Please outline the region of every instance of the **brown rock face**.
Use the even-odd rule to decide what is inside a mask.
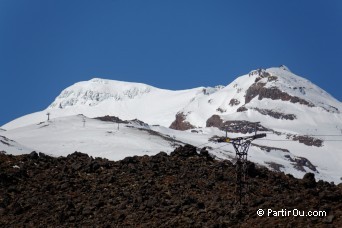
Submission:
[[[278,119],[293,120],[297,118],[296,115],[292,114],[288,114],[282,113],[267,109],[252,108],[252,109],[257,111],[263,115],[267,115],[272,117]]]
[[[285,155],[285,156],[288,160],[292,162],[294,168],[295,168],[300,171],[305,172],[306,172],[304,168],[304,167],[309,169],[315,172],[317,171],[315,166],[306,158],[302,157],[297,157],[293,158],[289,155]]]
[[[255,124],[251,122],[243,120],[238,120],[226,121],[224,122],[218,115],[214,115],[208,119],[206,123],[206,127],[216,127],[222,130],[226,130],[229,132],[246,134],[247,133],[251,133],[255,132]],[[268,129],[263,126],[259,123],[256,126],[257,131],[270,131],[270,129]]]
[[[249,103],[252,99],[260,94],[260,92],[265,85],[265,83],[262,83],[258,82],[260,83],[255,83],[253,84],[247,89],[245,97],[245,104]]]
[[[115,116],[113,116],[105,115],[107,116],[99,117],[94,118],[102,121],[110,122],[121,123],[126,123],[127,125],[128,121],[124,121],[119,118]]]
[[[322,181],[316,181],[313,174],[306,175],[302,180],[296,179],[289,175],[269,171],[265,168],[255,167],[252,162],[249,167],[249,192],[247,204],[243,207],[235,207],[235,166],[229,161],[217,161],[212,159],[204,149],[199,154],[194,146],[187,145],[176,149],[169,157],[164,151],[154,156],[131,157],[115,162],[99,158],[93,158],[78,152],[66,157],[55,158],[35,153],[29,155],[15,156],[0,154],[0,227],[251,227],[257,224],[264,227],[342,227],[342,188]],[[302,212],[315,211],[325,211],[327,215],[314,217],[298,216],[267,216],[267,209],[278,211],[295,209]],[[257,210],[262,208],[266,211],[264,216],[257,216]]]
[[[294,141],[299,141],[297,142],[302,143],[308,146],[314,146],[319,147],[323,146],[323,140],[309,136],[303,135],[293,135],[289,134],[286,136],[288,139],[292,139]]]
[[[236,99],[231,99],[229,103],[230,106],[235,106],[240,104],[240,101]]]
[[[297,103],[311,107],[315,106],[311,103],[305,100],[295,96],[292,96],[280,90],[276,87],[267,88],[265,87],[265,83],[261,83],[259,82],[260,83],[255,83],[248,88],[246,92],[245,101],[246,104],[250,102],[251,100],[257,96],[260,101],[264,98],[268,98],[274,100],[276,100],[289,101],[293,103]]]
[[[194,126],[189,123],[190,122],[185,121],[185,117],[187,117],[182,113],[178,113],[176,116],[176,117],[175,121],[172,122],[169,128],[177,130],[187,130],[195,128]]]
[[[221,128],[223,124],[223,120],[219,117],[221,116],[215,115],[211,116],[206,122],[206,127],[214,127]]]
[[[242,106],[238,108],[237,111],[238,112],[244,112],[248,110],[245,106]]]

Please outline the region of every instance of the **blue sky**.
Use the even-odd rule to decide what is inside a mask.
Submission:
[[[23,115],[45,109],[63,89],[77,82],[97,77],[127,81],[140,82],[167,89],[185,89],[203,86],[227,85],[237,77],[257,68],[265,68],[285,64],[295,73],[307,78],[341,101],[342,97],[341,83],[342,69],[342,2],[338,0],[319,1],[303,0],[254,1],[240,0],[171,0],[100,0],[0,0],[0,60],[1,98],[0,125]]]

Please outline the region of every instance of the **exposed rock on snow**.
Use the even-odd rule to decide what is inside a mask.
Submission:
[[[94,118],[102,121],[105,121],[119,123],[123,123],[127,124],[129,122],[127,121],[121,120],[121,119],[115,116],[111,116],[108,115],[101,117],[96,117]]]
[[[254,84],[247,89],[245,99],[245,104],[249,103],[252,99],[258,96],[258,99],[261,100],[264,98],[268,98],[274,100],[290,101],[292,103],[297,103],[308,106],[309,107],[314,107],[314,104],[311,103],[303,99],[296,96],[292,96],[287,93],[280,90],[279,88],[275,87],[267,88],[265,83],[260,83],[260,82]]]
[[[180,130],[187,130],[195,128],[193,125],[192,125],[187,121],[186,120],[186,115],[183,114],[185,113],[177,113],[176,118],[171,124],[170,127],[171,129]]]
[[[323,140],[315,138],[310,136],[302,135],[294,135],[288,134],[287,137],[289,139],[293,139],[291,140],[298,141],[300,143],[302,143],[308,146],[312,146],[321,147],[323,146]]]
[[[280,65],[279,68],[283,70],[285,70],[291,72],[289,68],[288,67],[284,65]]]
[[[298,170],[303,171],[301,172],[305,172],[307,171],[303,168],[306,167],[312,171],[317,172],[317,170],[315,166],[306,158],[302,157],[297,157],[293,158],[289,155],[285,155],[285,157],[289,159],[289,161],[293,162],[294,167]]]
[[[264,115],[267,115],[272,117],[278,119],[293,120],[297,118],[296,115],[292,114],[288,114],[282,113],[267,109],[261,109],[256,107],[254,108],[250,108],[254,110],[255,110]]]
[[[264,69],[256,69],[258,70],[254,70],[249,73],[249,76],[258,76],[262,78],[268,77],[271,76],[270,73],[269,73]]]
[[[223,130],[227,130],[228,132],[235,133],[251,134],[252,133],[256,131],[254,130],[261,131],[270,131],[270,129],[268,129],[263,126],[259,123],[255,124],[255,123],[243,120],[241,120],[223,121],[218,115],[214,115],[208,119],[206,125],[208,127],[216,127]]]
[[[281,148],[275,147],[266,146],[260,145],[253,143],[250,145],[255,146],[259,148],[264,151],[269,152],[273,150],[278,151],[284,152],[285,153],[289,153],[289,150]]]
[[[223,125],[223,121],[220,117],[219,115],[214,115],[210,117],[206,122],[206,127],[214,127],[221,128]]]
[[[234,98],[230,100],[229,105],[231,106],[235,106],[240,104],[240,101]]]

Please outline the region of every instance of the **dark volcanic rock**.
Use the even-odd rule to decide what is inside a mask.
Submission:
[[[194,126],[189,123],[190,122],[185,121],[186,117],[183,113],[178,113],[177,112],[175,121],[172,122],[170,126],[171,129],[182,130],[187,130],[195,128]]]
[[[303,182],[305,187],[310,188],[316,187],[316,183],[315,176],[313,173],[306,173],[303,178]]]
[[[177,148],[172,152],[171,153],[170,155],[172,156],[189,157],[196,156],[198,155],[196,149],[197,148],[191,145],[188,144],[183,147],[182,146]]]
[[[273,172],[249,162],[247,166],[249,182],[249,192],[247,204],[242,206],[235,205],[235,166],[227,160],[219,161],[211,159],[204,147],[198,155],[196,147],[186,145],[176,149],[170,156],[163,152],[153,156],[131,157],[115,162],[99,158],[93,158],[78,152],[66,157],[55,158],[38,154],[15,156],[0,154],[0,227],[249,227],[253,226],[276,227],[342,227],[342,188],[323,181],[316,182],[312,174],[305,175],[303,179],[296,179],[288,175]],[[326,211],[326,216],[312,217],[294,216],[257,216],[256,211],[261,208],[275,211],[296,209],[300,211]]]

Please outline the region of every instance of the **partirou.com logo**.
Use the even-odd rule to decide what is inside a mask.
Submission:
[[[257,215],[259,216],[276,217],[280,216],[284,217],[289,216],[293,216],[312,217],[322,217],[327,216],[327,215],[326,211],[306,211],[295,209],[288,210],[286,209],[277,210],[267,209],[258,209],[257,211]]]

